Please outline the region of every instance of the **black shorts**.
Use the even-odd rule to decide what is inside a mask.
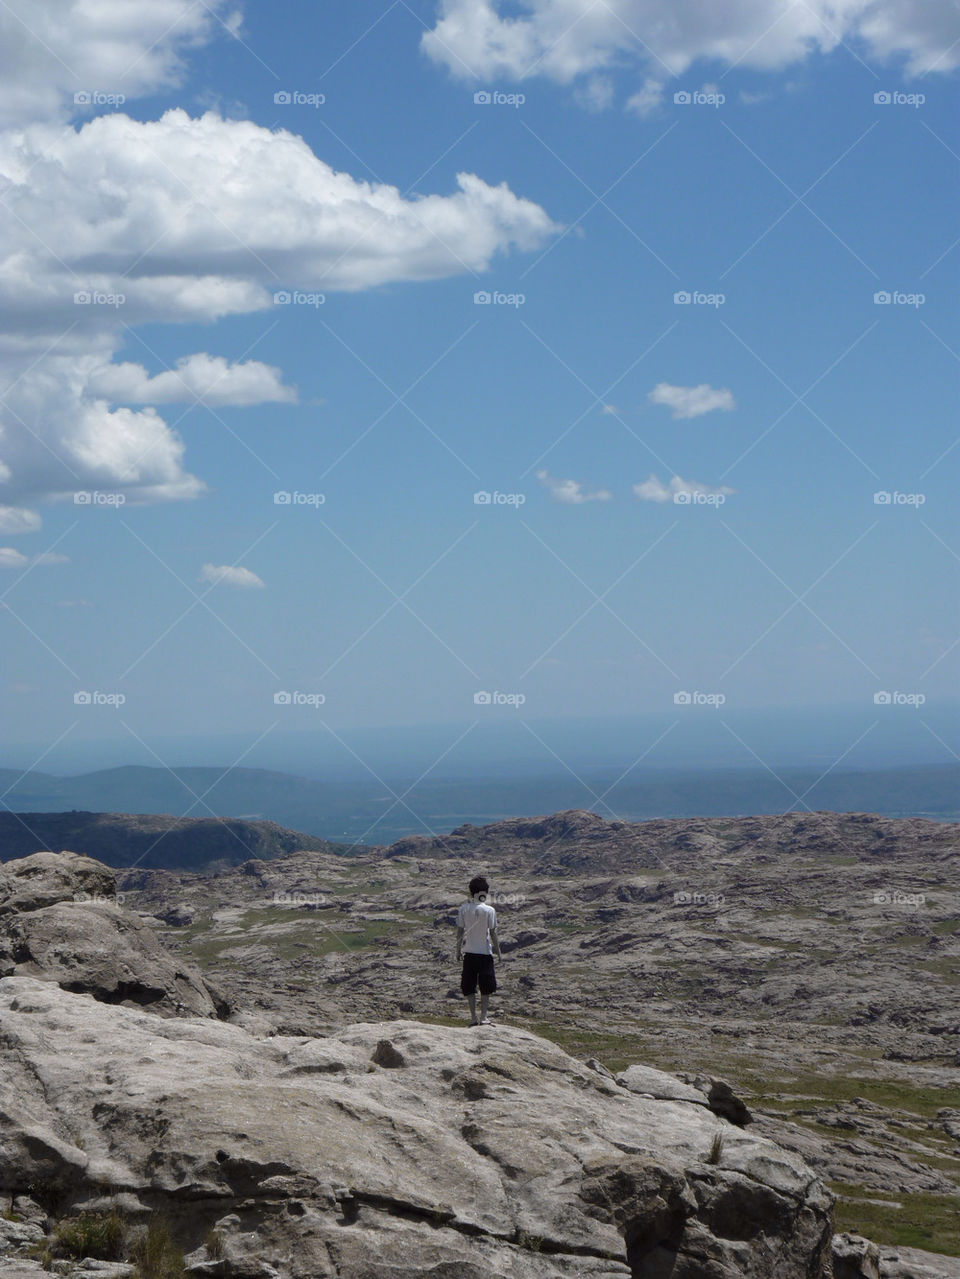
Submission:
[[[475,994],[478,986],[482,995],[489,995],[495,992],[497,988],[493,955],[467,952],[463,957],[463,967],[461,981],[461,991],[466,996]]]

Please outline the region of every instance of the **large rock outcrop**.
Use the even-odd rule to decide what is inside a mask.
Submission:
[[[167,952],[154,930],[131,910],[125,909],[111,870],[99,862],[76,853],[44,851],[0,866],[0,976],[27,975],[53,980],[68,991],[87,992],[103,1002],[148,1005],[159,1014],[215,1017],[228,1011],[222,999],[193,966]]]
[[[68,1208],[119,1199],[131,1211],[160,1210],[169,1218],[193,1273],[248,1279],[406,1279],[427,1274],[435,1279],[630,1279],[818,1279],[829,1259],[831,1196],[800,1158],[714,1115],[699,1096],[664,1100],[640,1094],[529,1032],[506,1027],[454,1028],[405,1021],[354,1025],[324,1038],[254,1037],[238,1026],[202,1019],[160,1019],[145,1010],[111,1006],[33,978],[0,979],[0,1190],[14,1195],[32,1186],[56,1186]],[[214,1228],[224,1256],[214,1261],[203,1248]]]

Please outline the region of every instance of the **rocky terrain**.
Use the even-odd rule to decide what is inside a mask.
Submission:
[[[253,861],[212,879],[161,871],[120,874],[128,905],[158,917],[167,943],[195,961],[262,1028],[313,1035],[355,1019],[392,1019],[399,1015],[446,1021],[464,1016],[453,957],[454,911],[473,872],[484,871],[491,882],[505,953],[495,1007],[509,1023],[543,1034],[580,1057],[596,1056],[613,1070],[641,1061],[667,1071],[699,1071],[732,1079],[754,1113],[756,1129],[803,1155],[838,1194],[837,1221],[883,1241],[960,1254],[960,868],[956,826],[923,820],[826,813],[627,824],[573,812],[460,829],[438,839],[413,838],[349,859],[300,853],[271,863]]]
[[[29,855],[41,849],[56,850],[67,849],[92,856],[112,867],[177,867],[207,871],[241,863],[251,858],[268,859],[300,850],[343,851],[339,845],[268,821],[231,818],[189,818],[166,815],[76,811],[54,812],[0,812],[0,862]]]
[[[576,811],[398,844],[349,859],[307,850],[208,876],[136,868],[116,875],[87,858],[45,853],[0,867],[0,1198],[0,1274],[18,1279],[70,1271],[119,1279],[185,1272],[150,1270],[142,1240],[158,1219],[192,1275],[265,1276],[633,1275],[693,1279],[773,1276],[848,1279],[942,1279],[960,1275],[960,1108],[956,829],[933,823],[823,814],[624,825]],[[504,950],[496,1027],[466,1030],[453,960],[453,917],[466,877],[480,869],[490,877]],[[132,1244],[109,1261],[77,1261],[62,1239],[113,1212]]]

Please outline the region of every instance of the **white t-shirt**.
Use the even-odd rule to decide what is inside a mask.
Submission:
[[[463,950],[468,953],[493,954],[488,931],[496,928],[496,914],[494,909],[485,903],[468,900],[459,906],[457,918],[457,926],[464,929]]]

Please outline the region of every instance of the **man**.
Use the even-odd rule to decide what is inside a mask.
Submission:
[[[493,955],[500,960],[501,954],[496,928],[496,912],[485,900],[489,891],[488,881],[482,876],[475,876],[469,883],[470,898],[458,908],[456,958],[458,964],[463,956],[461,991],[468,999],[471,1017],[470,1026],[493,1024],[487,1018],[489,997],[497,988]],[[476,995],[478,984],[481,996],[480,1015],[478,1020],[476,1006]]]

